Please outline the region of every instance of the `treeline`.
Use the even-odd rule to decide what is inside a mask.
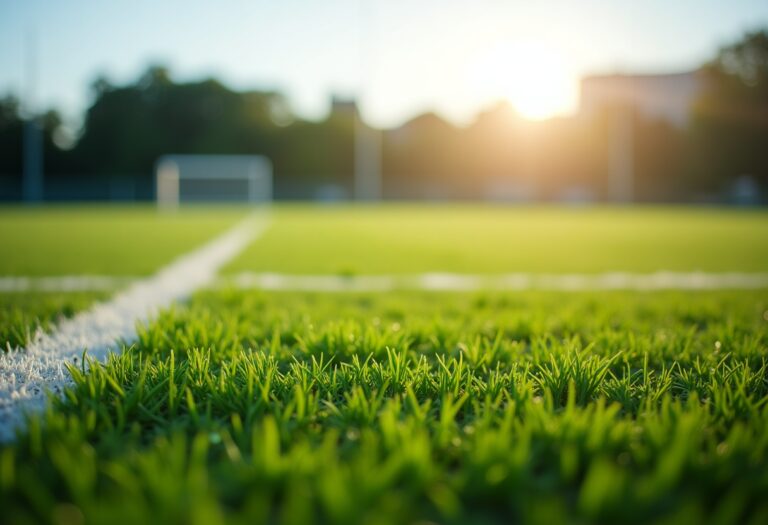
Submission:
[[[344,197],[353,195],[355,105],[336,101],[324,121],[306,121],[295,116],[281,93],[264,91],[235,92],[214,79],[183,83],[175,82],[165,68],[152,66],[134,83],[118,86],[102,78],[93,83],[93,103],[85,114],[82,129],[73,144],[65,144],[58,115],[51,110],[39,119],[43,132],[46,199],[153,199],[153,165],[159,156],[170,153],[227,154],[265,154],[272,160],[275,172],[275,191],[278,198]],[[510,106],[503,104],[479,114],[471,126],[459,128],[432,114],[421,115],[400,127],[381,132],[381,158],[384,198],[555,200],[609,200],[611,196],[611,161],[616,115],[632,109],[608,106],[592,116],[529,122],[517,117]],[[768,186],[768,32],[752,33],[722,51],[699,71],[707,86],[692,108],[688,125],[682,127],[634,112],[631,123],[634,200],[655,202],[721,200],[746,178],[764,194]],[[0,101],[0,199],[19,199],[21,194],[23,123],[18,102],[10,96]]]
[[[99,79],[92,85],[94,101],[85,114],[81,135],[70,149],[57,148],[55,139],[60,122],[55,112],[49,112],[43,120],[45,177],[46,196],[54,199],[60,196],[110,198],[103,193],[117,193],[116,197],[153,199],[153,167],[159,156],[171,153],[223,154],[263,154],[269,156],[274,164],[279,193],[297,191],[292,187],[307,179],[343,187],[351,184],[352,170],[351,138],[353,121],[346,115],[332,114],[321,123],[295,119],[280,93],[259,91],[241,92],[233,91],[214,79],[185,83],[174,82],[164,67],[150,67],[134,84],[115,86],[105,79]],[[0,101],[0,147],[3,153],[0,163],[0,177],[5,177],[6,192],[21,188],[23,124],[17,101],[11,97]]]

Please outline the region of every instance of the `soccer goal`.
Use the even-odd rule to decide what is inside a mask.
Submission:
[[[272,200],[272,165],[267,157],[256,155],[166,155],[157,160],[155,171],[157,204],[162,207],[177,207],[180,203],[231,202],[265,203]]]

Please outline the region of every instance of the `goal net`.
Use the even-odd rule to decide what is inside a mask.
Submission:
[[[233,202],[265,203],[272,200],[272,165],[267,157],[255,155],[166,155],[157,160],[155,171],[157,205],[164,207],[177,207],[180,203]]]

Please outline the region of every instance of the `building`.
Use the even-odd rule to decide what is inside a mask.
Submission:
[[[582,79],[580,94],[580,116],[587,119],[603,114],[609,115],[610,134],[608,168],[608,188],[610,200],[627,203],[635,200],[635,184],[633,122],[638,115],[648,119],[664,120],[673,125],[681,128],[687,125],[693,103],[701,93],[704,83],[702,75],[696,71],[672,74],[588,76]]]
[[[580,95],[580,113],[585,116],[591,116],[606,108],[613,107],[628,107],[647,118],[662,119],[681,127],[687,124],[692,104],[701,93],[704,84],[702,76],[696,71],[680,73],[668,74],[588,76],[582,79]]]

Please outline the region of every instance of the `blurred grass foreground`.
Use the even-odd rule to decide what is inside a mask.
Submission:
[[[25,77],[0,104],[0,523],[75,525],[96,523],[414,525],[768,523],[768,210],[768,88],[768,31],[756,27],[717,50],[712,40],[740,20],[768,22],[766,5],[645,2],[599,10],[584,3],[479,3],[373,2],[333,2],[227,2],[206,12],[198,2],[133,2],[120,13],[113,2],[0,3],[0,49],[14,38],[23,17],[52,21],[43,33],[43,94],[37,99],[35,37],[25,48]],[[49,109],[58,80],[83,74],[77,63],[130,64],[132,55],[141,69],[96,76],[79,118]],[[413,117],[389,125],[368,116],[380,94],[398,96]],[[591,75],[584,66],[623,55],[627,64],[648,64],[658,69]],[[573,75],[547,51],[547,38],[583,62],[580,81]],[[292,106],[314,87],[330,105],[324,116]],[[681,45],[709,39],[713,46],[680,69],[666,67],[702,47]],[[0,85],[12,76],[14,53],[0,54]],[[470,117],[449,121],[443,94]],[[145,62],[169,50],[175,70]],[[375,74],[374,64],[396,63],[400,76]],[[280,89],[247,83],[267,71]],[[571,86],[577,101],[571,112],[558,111]],[[183,76],[213,67],[220,79]],[[377,57],[363,49],[386,37]]]

